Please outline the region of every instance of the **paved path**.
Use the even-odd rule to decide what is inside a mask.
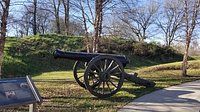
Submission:
[[[133,101],[125,106],[121,109],[120,108],[119,112],[200,112],[200,80],[196,81],[183,84],[176,86],[171,87],[153,92],[149,94],[143,96]]]

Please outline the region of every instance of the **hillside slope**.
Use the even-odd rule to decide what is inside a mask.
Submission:
[[[59,59],[55,60],[52,55],[52,53],[55,49],[59,49],[65,51],[85,51],[84,40],[82,37],[69,37],[61,35],[51,34],[44,35],[40,35],[30,36],[22,38],[7,38],[6,43],[5,53],[3,67],[3,72],[4,76],[9,77],[17,76],[32,75],[37,75],[38,73],[54,71],[72,70],[74,61],[63,59]],[[138,43],[128,39],[116,38],[103,38],[101,42],[100,48],[100,52],[110,53],[123,54],[127,55],[130,59],[130,64],[128,64],[127,68],[134,69],[147,66],[155,65],[168,62],[177,61],[182,59],[182,55],[181,55],[172,49],[158,46],[156,44]]]
[[[70,37],[54,35],[50,34],[52,35],[39,35],[22,38],[18,39],[19,38],[7,38],[4,59],[3,68],[3,72],[4,76],[9,77],[17,76],[32,75],[37,74],[43,72],[52,71],[63,70],[67,70],[72,69],[74,61],[68,60],[59,59],[59,60],[54,59],[52,53],[55,49],[60,49],[66,51],[76,51],[77,49],[81,49],[83,43],[81,38],[79,37]]]

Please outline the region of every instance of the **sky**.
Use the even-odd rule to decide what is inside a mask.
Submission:
[[[28,0],[11,0],[11,4],[10,11],[11,13],[10,14],[16,18],[20,19],[21,17],[21,12],[25,11],[24,10],[24,6],[21,4],[27,4],[27,2],[24,2]],[[15,36],[16,30],[15,32],[15,28],[14,30],[11,22],[8,26],[8,36]],[[163,39],[159,39],[158,37],[162,37],[164,35],[160,34],[158,35],[156,35],[156,39],[157,42],[163,43]],[[139,3],[140,5],[144,5],[150,0],[138,0],[140,1]],[[148,42],[156,40],[155,39],[155,38],[151,38],[153,39],[149,39],[145,40]],[[80,13],[76,12],[71,12],[71,15],[75,14],[80,15]],[[92,31],[93,29],[90,24],[89,26],[89,31]],[[163,0],[155,0],[153,1],[159,2],[163,2]],[[154,26],[151,26],[152,29]]]

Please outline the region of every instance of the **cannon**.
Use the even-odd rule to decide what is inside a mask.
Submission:
[[[123,84],[124,80],[125,79],[132,82],[136,83],[136,84],[148,87],[154,87],[155,83],[152,81],[147,80],[137,77],[137,73],[133,74],[129,74],[124,72],[124,67],[129,63],[129,59],[124,55],[105,54],[101,53],[96,53],[76,52],[66,52],[59,50],[55,50],[53,54],[55,59],[60,58],[68,59],[76,61],[73,68],[73,74],[76,81],[80,86],[88,90],[90,93],[99,98],[105,98],[110,97],[119,91]]]

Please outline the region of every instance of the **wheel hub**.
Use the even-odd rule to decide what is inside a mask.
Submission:
[[[100,80],[103,81],[108,81],[110,78],[110,73],[109,75],[107,71],[104,71],[100,76]]]

